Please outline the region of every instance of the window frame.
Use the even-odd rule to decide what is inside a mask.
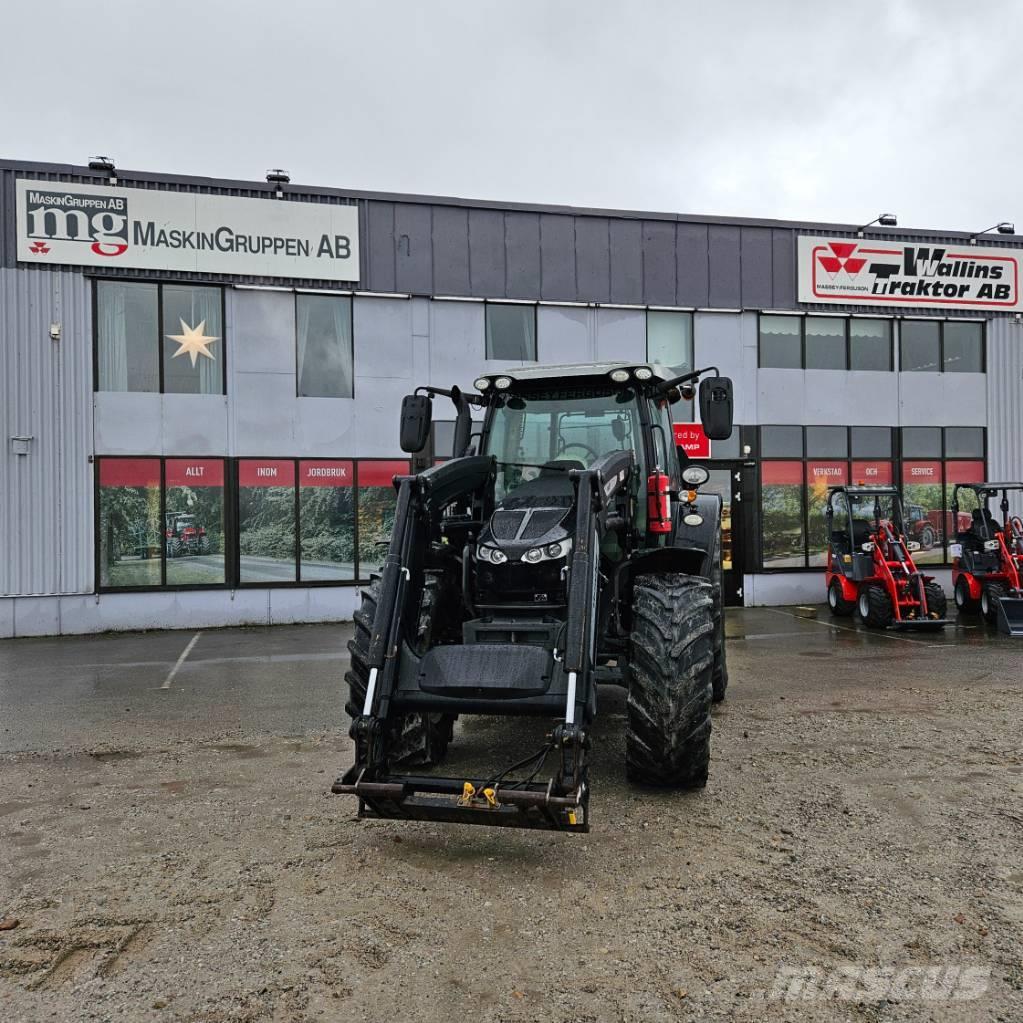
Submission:
[[[902,321],[936,323],[938,327],[938,353],[937,368],[933,372],[940,374],[961,372],[987,375],[987,320],[979,317],[965,318],[933,318],[922,316],[918,317],[899,317],[900,325],[898,343],[899,358],[898,373],[908,373],[919,372],[926,373],[932,371],[903,368],[903,344]],[[945,340],[946,324],[956,324],[976,324],[980,326],[980,369],[967,371],[945,370]]]
[[[163,339],[164,298],[163,293],[165,286],[215,288],[220,292],[221,327],[223,334],[220,338],[221,392],[196,396],[213,398],[227,396],[227,370],[228,348],[226,306],[226,285],[222,283],[184,279],[180,280],[148,277],[115,278],[88,275],[91,280],[93,394],[143,394],[176,395],[184,392],[166,392],[165,387],[165,377]],[[157,325],[156,344],[159,386],[157,391],[101,391],[99,387],[99,315],[98,302],[99,284],[103,282],[157,286]],[[101,457],[120,457],[116,456],[96,456]]]
[[[946,521],[949,512],[946,477],[948,463],[982,462],[986,473],[989,459],[988,432],[987,427],[968,427],[982,430],[983,456],[948,456],[947,432],[966,428],[961,426],[940,427],[940,457],[905,456],[903,448],[902,426],[880,427],[889,430],[891,439],[891,454],[888,458],[853,455],[852,426],[845,426],[847,438],[847,458],[811,457],[807,455],[807,425],[800,426],[802,433],[802,456],[775,456],[763,457],[762,431],[765,426],[791,426],[799,424],[757,424],[753,432],[756,447],[754,456],[757,464],[755,506],[756,562],[751,570],[757,574],[774,574],[790,572],[819,572],[821,567],[809,565],[810,552],[809,539],[809,486],[806,480],[806,464],[811,461],[844,461],[847,468],[847,478],[851,480],[853,463],[865,461],[886,462],[891,466],[893,483],[904,502],[903,463],[921,460],[937,461],[941,464],[942,521]],[[802,525],[804,542],[803,565],[772,567],[763,563],[763,477],[762,465],[766,462],[788,462],[799,461],[803,464]],[[949,553],[950,538],[945,537],[941,543],[942,561],[923,562],[923,568],[949,568],[952,562]],[[832,426],[837,424],[812,424],[808,427]]]
[[[891,317],[836,313],[796,311],[787,312],[779,311],[769,313],[758,311],[757,328],[758,369],[786,369],[804,372],[893,372],[895,368],[895,358],[896,336],[894,328],[889,325],[888,338],[888,368],[884,370],[861,370],[852,368],[852,338],[851,325],[854,320],[872,320],[892,324],[896,321]],[[761,342],[762,330],[761,324],[763,319],[778,316],[797,317],[800,322],[799,333],[800,367],[781,367],[766,365],[763,361]],[[812,319],[824,319],[839,320],[843,321],[844,347],[844,367],[828,368],[808,367],[807,362],[807,322]],[[901,335],[898,342],[901,363]]]
[[[510,363],[539,363],[538,303],[529,301],[495,300],[486,299],[483,303],[484,307],[483,325],[484,329],[484,360]],[[522,307],[530,308],[533,321],[533,357],[529,359],[507,359],[491,355],[488,350],[488,315],[487,311],[490,306]]]
[[[354,296],[337,294],[330,292],[318,293],[295,291],[293,298],[295,353],[295,394],[297,399],[340,400],[356,400],[356,376],[354,314]],[[348,312],[351,376],[351,394],[346,396],[326,396],[304,395],[300,394],[301,367],[299,363],[299,320],[298,303],[300,298],[329,298],[348,301]]]

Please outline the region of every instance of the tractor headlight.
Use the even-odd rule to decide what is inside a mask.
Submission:
[[[542,560],[543,556],[543,551],[538,548],[527,550],[522,559],[530,563],[536,563]]]
[[[566,558],[570,554],[573,542],[569,539],[552,543],[542,547],[530,549],[523,554],[522,560],[531,564],[536,564],[541,562]]]
[[[554,543],[549,545],[544,549],[547,556],[553,559],[559,558],[562,554],[562,545],[559,543]]]
[[[611,372],[610,375],[611,380],[616,383],[626,383],[629,379],[629,372],[624,369],[616,369]]]
[[[485,562],[495,565],[500,565],[505,563],[508,559],[506,554],[499,549],[480,546],[477,549],[477,558]]]
[[[650,368],[644,366],[636,369],[635,368],[634,375],[637,380],[644,381],[651,379],[654,374]]]
[[[481,392],[490,387],[490,380],[485,377],[475,379],[474,383],[474,387]]]
[[[495,388],[499,390],[505,390],[511,387],[513,382],[511,377],[505,376],[500,376],[495,379],[494,384]]]

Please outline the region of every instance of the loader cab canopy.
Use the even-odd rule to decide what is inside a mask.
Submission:
[[[879,521],[891,521],[897,532],[903,532],[903,514],[897,488],[888,486],[849,486],[830,489],[825,513],[829,524],[830,540],[844,551],[861,548],[862,544],[868,542]]]

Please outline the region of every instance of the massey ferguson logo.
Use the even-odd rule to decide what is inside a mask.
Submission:
[[[799,242],[800,266],[800,302],[828,301],[852,303],[910,304],[939,307],[954,306],[965,308],[1016,308],[1019,304],[1019,254],[1013,250],[925,244],[904,244],[873,240],[864,242],[800,237]]]
[[[47,254],[51,248],[47,243],[51,241],[84,243],[88,245],[93,253],[106,257],[121,256],[128,248],[128,215],[126,198],[119,196],[98,196],[75,193],[30,189],[26,194],[26,220],[28,237],[33,240],[30,251],[36,254]]]

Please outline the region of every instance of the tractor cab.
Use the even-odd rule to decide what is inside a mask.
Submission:
[[[1023,518],[1013,512],[1011,500],[1023,498],[1023,482],[957,483],[953,489],[951,509],[953,521],[960,524],[951,552],[953,559],[953,584],[957,606],[962,613],[981,613],[987,621],[1009,635],[1023,637]],[[996,510],[992,511],[991,504],[996,501]]]
[[[899,494],[894,486],[844,486],[830,488],[825,512],[828,543],[826,571],[827,598],[832,614],[849,617],[856,610],[866,625],[878,628],[936,628],[945,625],[946,598],[941,588],[931,577],[917,571],[912,555],[922,547],[919,542],[907,539],[905,517]]]

